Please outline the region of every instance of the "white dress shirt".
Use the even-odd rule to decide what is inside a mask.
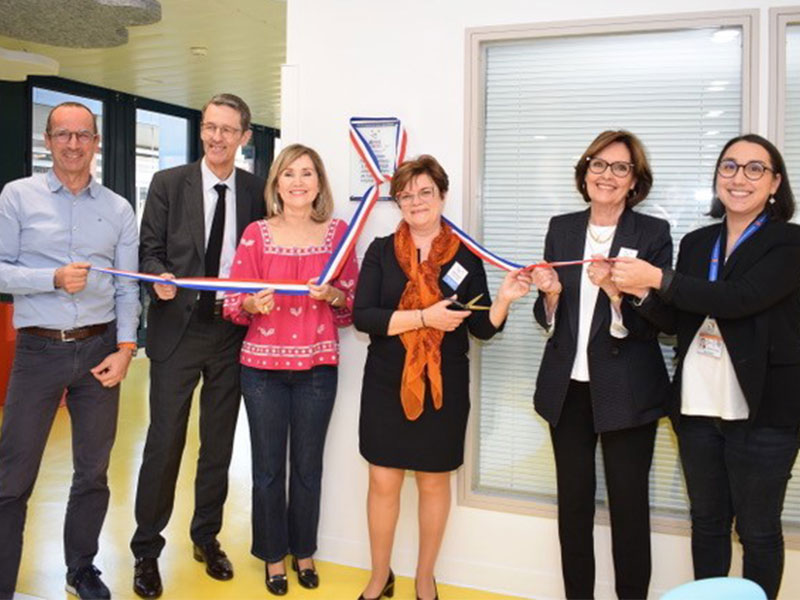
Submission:
[[[236,237],[236,188],[235,181],[236,171],[235,166],[228,178],[221,181],[210,169],[203,157],[201,164],[204,210],[205,233],[204,246],[207,247],[219,193],[213,188],[220,183],[227,185],[225,213],[225,221],[222,246],[220,259],[219,278],[229,278],[230,272],[238,241]],[[217,298],[224,298],[225,292],[217,292]]]

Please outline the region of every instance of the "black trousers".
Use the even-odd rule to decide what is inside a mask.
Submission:
[[[596,484],[595,455],[598,435],[594,430],[592,404],[588,383],[571,381],[559,423],[551,431],[557,473],[559,537],[561,548],[562,571],[566,597],[572,599],[594,598],[595,570],[593,535]],[[640,599],[647,597],[651,570],[649,515],[649,472],[652,460],[657,421],[637,427],[599,434],[603,453],[611,525],[616,594],[619,598]]]
[[[49,433],[64,390],[68,390],[67,405],[71,420],[73,469],[63,533],[66,566],[69,570],[91,565],[98,550],[98,539],[107,510],[110,496],[107,481],[107,469],[117,427],[119,387],[105,388],[89,371],[116,350],[116,326],[112,321],[105,333],[78,342],[62,342],[22,333],[17,336],[13,367],[5,404],[0,442],[0,598],[11,598],[14,594],[22,550],[23,533],[28,501],[33,490]]]
[[[223,506],[227,495],[229,466],[232,454],[234,433],[240,404],[240,376],[239,353],[245,329],[217,317],[211,322],[203,322],[197,319],[195,310],[184,335],[173,354],[165,361],[151,361],[150,420],[138,483],[135,507],[137,526],[130,547],[136,557],[158,557],[165,544],[161,531],[167,526],[173,509],[176,483],[185,442],[192,395],[202,375],[203,382],[200,395],[200,446],[195,483],[195,507],[190,529],[192,542],[201,545],[214,540],[222,527]]]

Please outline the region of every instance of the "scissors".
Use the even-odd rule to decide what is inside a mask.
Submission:
[[[477,296],[471,300],[466,303],[462,303],[456,300],[451,300],[451,304],[448,306],[458,308],[462,310],[489,310],[491,306],[480,305],[476,304],[479,299],[485,294],[482,293]]]

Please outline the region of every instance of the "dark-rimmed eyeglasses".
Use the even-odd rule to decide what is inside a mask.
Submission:
[[[732,159],[725,159],[720,162],[717,168],[717,173],[724,178],[731,178],[735,177],[739,170],[742,169],[745,177],[752,181],[757,181],[761,179],[767,171],[776,172],[759,161],[750,161],[744,164],[741,164]]]
[[[609,162],[601,158],[593,157],[589,157],[586,159],[588,162],[588,170],[593,173],[598,175],[604,173],[610,166],[611,172],[614,176],[622,178],[627,176],[632,172],[634,165],[633,163],[622,161]]]
[[[97,134],[89,130],[71,131],[64,129],[59,129],[47,133],[48,137],[52,140],[60,144],[68,144],[74,135],[79,143],[84,145],[89,143],[97,137]]]

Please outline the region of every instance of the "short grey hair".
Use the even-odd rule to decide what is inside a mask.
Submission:
[[[202,113],[203,117],[208,106],[212,104],[219,106],[227,106],[239,112],[240,116],[242,132],[245,132],[249,130],[251,122],[251,112],[249,107],[243,99],[236,95],[228,93],[215,94],[210,100],[208,100],[202,108]]]

